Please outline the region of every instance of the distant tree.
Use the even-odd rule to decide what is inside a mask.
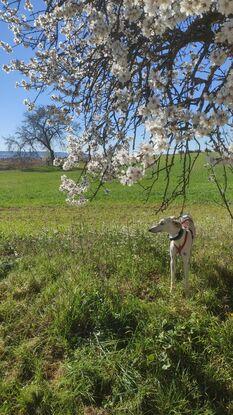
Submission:
[[[65,140],[65,133],[70,120],[66,119],[66,114],[62,119],[60,113],[59,116],[50,106],[40,106],[31,111],[25,113],[22,124],[16,131],[14,135],[11,135],[5,138],[5,142],[7,145],[9,151],[13,150],[21,153],[24,151],[35,151],[44,150],[48,151],[50,161],[52,164],[55,157],[54,148],[55,143],[62,145]]]

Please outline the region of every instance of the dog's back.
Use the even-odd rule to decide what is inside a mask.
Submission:
[[[196,232],[193,220],[191,216],[187,214],[185,214],[180,217],[180,222],[183,228],[190,230],[194,239],[195,235],[196,237]]]

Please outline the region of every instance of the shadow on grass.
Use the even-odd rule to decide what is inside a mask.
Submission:
[[[15,265],[15,261],[11,260],[12,261],[4,262],[0,263],[0,281],[7,277],[8,275],[14,267]]]
[[[36,172],[43,173],[58,172],[62,172],[63,170],[61,168],[52,166],[43,166],[39,167],[30,167],[20,168],[19,170],[22,172]],[[81,167],[77,167],[74,169],[71,170],[73,171],[81,171],[84,169]]]
[[[216,289],[216,296],[219,302],[219,306],[215,312],[221,316],[219,317],[223,317],[227,313],[231,313],[233,310],[233,271],[225,267],[216,264],[213,270],[214,271],[210,278],[208,282],[210,287]]]
[[[42,173],[44,172],[46,173],[56,171],[62,171],[61,169],[51,166],[44,166],[46,167],[42,166],[44,167],[29,167],[21,168],[20,171],[25,172],[38,172]]]
[[[215,263],[209,264],[208,268],[207,270],[205,262],[198,264],[198,268],[196,271],[199,281],[199,289],[203,292],[205,304],[209,312],[218,317],[224,320],[228,315],[228,314],[233,312],[233,270],[227,266],[229,265],[223,266]]]
[[[229,411],[228,406],[232,401],[233,397],[232,392],[224,379],[214,379],[213,374],[208,372],[208,371],[205,367],[206,362],[201,359],[198,362],[189,355],[185,353],[184,354],[179,361],[181,369],[189,372],[194,381],[198,386],[200,393],[200,398],[204,407],[207,402],[211,403],[212,408],[214,414],[219,415],[229,415]],[[192,405],[195,405],[194,401]]]

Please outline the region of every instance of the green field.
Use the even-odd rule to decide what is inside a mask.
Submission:
[[[145,196],[138,186],[126,188],[116,183],[108,185],[111,191],[108,196],[101,190],[94,202],[82,208],[67,207],[63,196],[58,190],[61,172],[53,169],[35,171],[0,171],[1,204],[0,209],[0,348],[1,362],[0,385],[0,414],[9,415],[233,415],[233,298],[232,223],[225,210],[218,205],[219,200],[213,184],[208,181],[203,155],[196,165],[188,194],[186,210],[193,215],[197,228],[197,237],[193,251],[190,278],[191,290],[189,298],[184,298],[181,263],[178,265],[177,286],[173,295],[169,293],[169,267],[168,240],[166,235],[150,235],[147,228],[164,214],[155,215],[155,209],[160,203],[164,183],[162,178],[156,185],[148,203],[144,202]],[[180,206],[179,200],[164,215],[179,214]],[[229,197],[233,197],[233,181],[229,185]],[[71,177],[77,176],[78,172],[67,173]],[[179,172],[179,160],[175,168]]]
[[[42,167],[41,168],[21,171],[0,171],[1,207],[51,206],[64,205],[64,194],[59,192],[60,178],[63,173],[59,169]],[[207,169],[203,167],[205,163],[205,155],[201,154],[198,159],[194,168],[188,193],[188,203],[209,203],[214,201],[218,201],[218,195],[216,193],[215,185],[208,181],[208,173]],[[105,204],[107,199],[109,205],[118,203],[122,204],[141,203],[145,202],[147,194],[142,188],[137,185],[130,187],[124,187],[120,184],[115,182],[105,185],[110,189],[110,193],[107,197],[102,190],[98,193],[94,204]],[[165,181],[163,175],[160,180],[154,186],[149,199],[149,203],[154,205],[161,203]],[[182,165],[177,157],[172,176],[171,185],[171,190],[174,186],[176,178],[182,172]],[[66,174],[71,178],[77,178],[80,172],[70,172]],[[143,180],[142,183],[145,187],[152,182],[149,177],[147,180]],[[233,180],[231,176],[229,191],[233,195]]]

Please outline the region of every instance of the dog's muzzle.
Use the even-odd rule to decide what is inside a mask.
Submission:
[[[160,231],[157,230],[157,227],[152,227],[147,230],[152,233],[156,233]]]

